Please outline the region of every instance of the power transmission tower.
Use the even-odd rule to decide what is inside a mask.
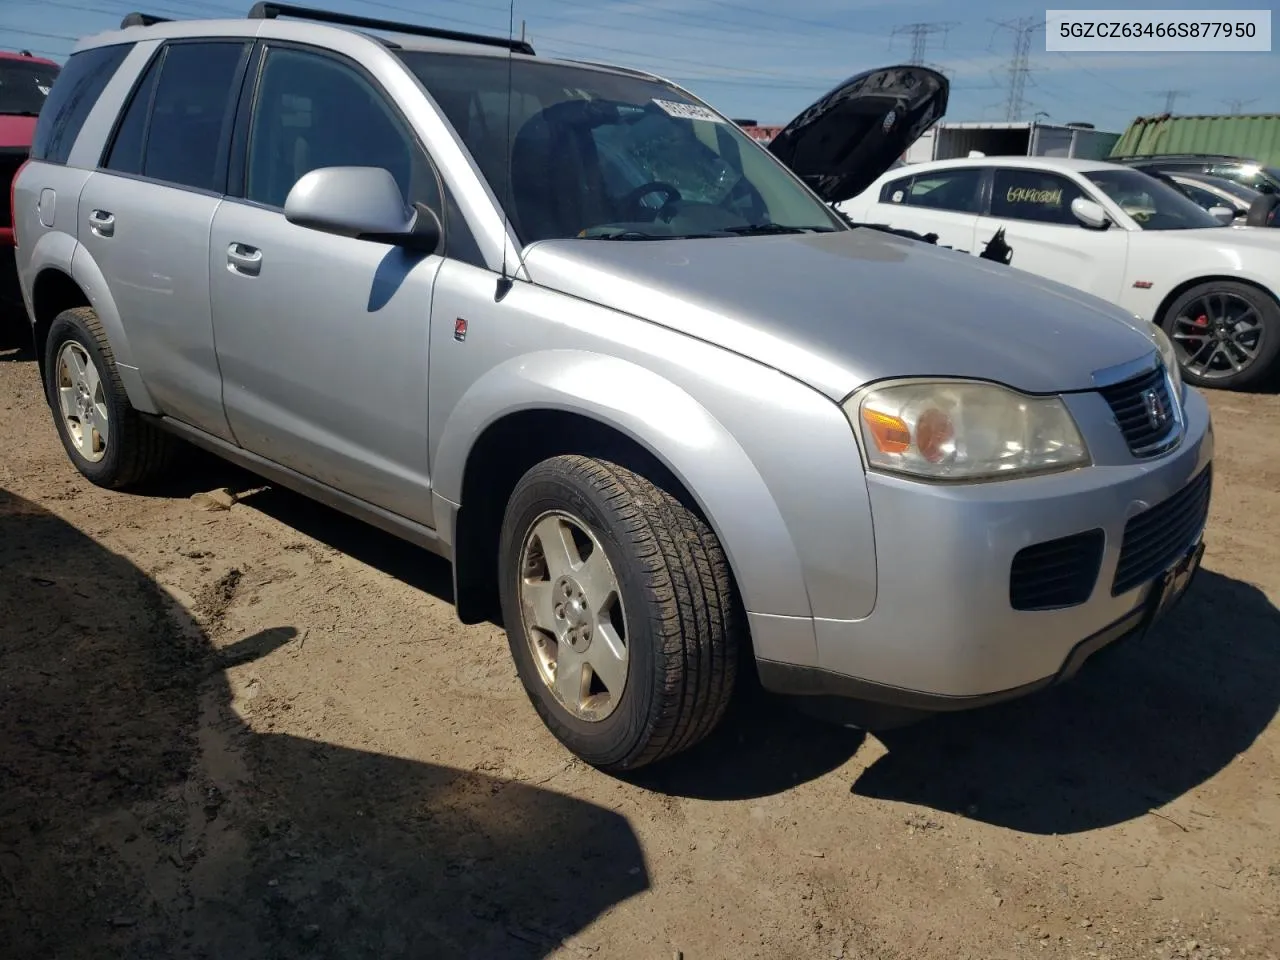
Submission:
[[[923,65],[925,61],[925,54],[930,36],[941,33],[944,39],[951,27],[958,25],[954,22],[931,21],[933,22],[918,22],[900,25],[894,28],[891,34],[891,39],[901,34],[909,34],[912,39],[912,49],[910,63],[914,65]]]
[[[1029,61],[1032,37],[1035,32],[1043,27],[1043,21],[1034,17],[1023,17],[1018,19],[997,22],[997,28],[1011,31],[1014,36],[1014,52],[1008,66],[1008,93],[1005,106],[1007,120],[1014,121],[1019,120],[1025,106],[1025,90],[1030,68]]]
[[[1221,101],[1229,106],[1231,114],[1239,114],[1244,106],[1256,102],[1257,98],[1246,99],[1229,99]]]
[[[1186,94],[1186,91],[1172,89],[1155,91],[1150,95],[1157,96],[1165,96],[1164,114],[1172,114],[1174,106],[1178,98]]]

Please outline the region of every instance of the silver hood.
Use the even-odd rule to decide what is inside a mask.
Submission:
[[[1009,267],[865,228],[831,233],[658,241],[557,240],[535,243],[526,251],[525,264],[532,282],[636,316],[721,346],[785,372],[839,401],[868,381],[897,376],[961,376],[998,382],[1035,394],[1091,389],[1093,372],[1147,356],[1154,348],[1142,321],[1092,296]]]

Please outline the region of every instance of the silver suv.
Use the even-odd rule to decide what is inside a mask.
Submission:
[[[885,723],[1012,698],[1071,675],[1100,646],[1147,629],[1183,592],[1198,564],[1210,493],[1211,425],[1204,399],[1181,384],[1168,339],[1151,325],[1086,295],[1006,267],[846,222],[828,206],[863,189],[942,113],[947,82],[922,68],[892,67],[856,76],[797,117],[766,149],[683,88],[639,71],[537,57],[526,44],[263,3],[247,19],[173,23],[131,14],[120,30],[80,42],[53,88],[14,198],[22,288],[56,425],[72,463],[95,484],[123,489],[164,471],[179,437],[450,558],[461,620],[502,617],[523,685],[547,726],[574,754],[606,770],[636,768],[693,745],[715,727],[743,674],[813,704],[847,703],[857,723]]]

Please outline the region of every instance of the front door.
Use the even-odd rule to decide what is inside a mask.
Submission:
[[[1003,227],[1006,243],[1012,250],[1011,266],[1077,288],[1115,303],[1121,295],[1128,250],[1128,232],[1115,224],[1104,230],[1086,228],[1071,212],[1071,202],[1078,197],[1092,198],[1072,179],[1058,173],[1029,167],[1006,168],[998,167],[993,170],[989,213],[978,220],[975,241],[979,251]]]
[[[330,53],[287,45],[267,45],[248,129],[243,184],[235,184],[215,217],[210,236],[211,296],[227,418],[243,448],[400,516],[431,525],[428,467],[428,350],[432,291],[442,257],[413,254],[386,244],[331,235],[286,222],[282,207],[296,181],[312,169],[335,166],[373,166],[388,169],[402,187],[406,202],[422,202],[439,212],[441,193],[435,170],[409,127],[374,80],[355,64]]]

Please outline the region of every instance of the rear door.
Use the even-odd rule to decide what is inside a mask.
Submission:
[[[865,222],[914,231],[923,234],[936,233],[938,245],[964,252],[974,252],[974,240],[984,181],[984,170],[976,165],[922,172],[888,181],[882,185],[872,204],[866,209]]]
[[[1128,250],[1128,232],[1115,224],[1103,231],[1082,226],[1071,211],[1071,203],[1076,197],[1097,200],[1072,178],[1056,171],[1030,167],[993,167],[988,212],[978,219],[975,240],[979,250],[1003,227],[1006,243],[1013,251],[1010,265],[1116,302],[1121,294]]]
[[[235,100],[252,45],[248,40],[174,41],[161,47],[138,81],[108,145],[101,168],[90,177],[80,194],[78,239],[103,273],[124,324],[138,369],[150,393],[165,414],[227,440],[232,438],[222,407],[221,384],[214,348],[209,285],[209,232],[225,188],[227,156]]]

